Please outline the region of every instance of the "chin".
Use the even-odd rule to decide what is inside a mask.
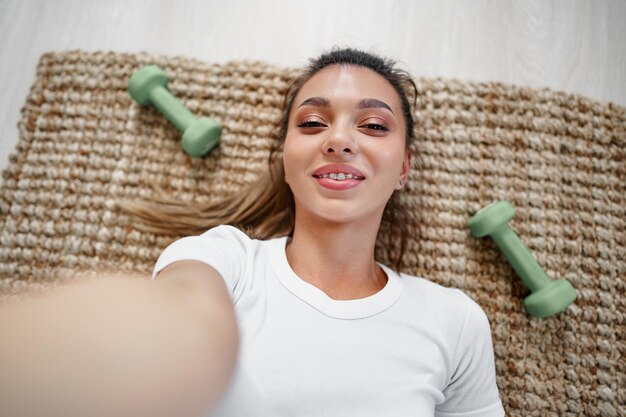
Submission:
[[[323,220],[329,223],[338,224],[345,224],[354,222],[359,220],[360,218],[358,216],[350,215],[347,214],[343,216],[335,214],[333,215],[319,215],[318,217]]]
[[[366,212],[359,210],[355,210],[352,204],[348,205],[343,205],[343,207],[336,207],[340,205],[334,204],[329,207],[322,208],[318,208],[311,210],[306,210],[311,218],[314,218],[315,220],[339,225],[348,223],[361,222],[367,219],[371,219],[375,217],[373,212]]]

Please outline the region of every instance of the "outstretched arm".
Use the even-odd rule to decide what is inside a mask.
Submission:
[[[165,269],[154,282],[134,277],[111,274],[100,278],[69,285],[31,299],[0,306],[0,415],[16,417],[56,415],[71,417],[87,416],[154,417],[187,416],[192,417],[206,415],[222,395],[231,377],[237,357],[238,336],[233,307],[224,284],[217,272],[209,266],[181,261]]]

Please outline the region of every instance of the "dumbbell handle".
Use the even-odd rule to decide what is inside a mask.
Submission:
[[[545,287],[550,284],[551,280],[545,273],[534,257],[517,235],[508,224],[503,224],[490,234],[490,235],[513,268],[522,279],[531,292],[535,292]]]
[[[162,86],[155,86],[149,93],[150,101],[158,110],[164,114],[166,118],[176,126],[180,130],[184,132],[196,119],[194,115],[168,90]]]

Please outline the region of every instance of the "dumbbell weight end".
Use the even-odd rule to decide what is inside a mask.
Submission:
[[[526,309],[533,317],[546,318],[566,309],[570,304],[574,302],[577,296],[575,289],[570,282],[564,279],[559,279],[555,280],[551,280],[549,284],[540,290],[529,295],[525,298],[524,303]]]
[[[213,149],[219,142],[222,130],[221,125],[211,118],[201,117],[193,122],[184,132],[181,142],[181,145],[184,151],[189,155],[193,157],[201,157]]]

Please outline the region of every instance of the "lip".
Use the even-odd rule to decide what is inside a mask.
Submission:
[[[346,190],[356,187],[361,184],[363,180],[348,179],[339,181],[333,180],[329,178],[318,178],[314,177],[313,179],[319,183],[322,186],[329,189],[337,191]]]
[[[355,176],[366,178],[364,174],[354,167],[349,165],[343,164],[329,164],[321,167],[314,171],[312,175],[315,176],[324,174],[337,173],[351,174]],[[345,181],[351,181],[350,179]],[[361,180],[355,180],[358,181],[363,181]]]

